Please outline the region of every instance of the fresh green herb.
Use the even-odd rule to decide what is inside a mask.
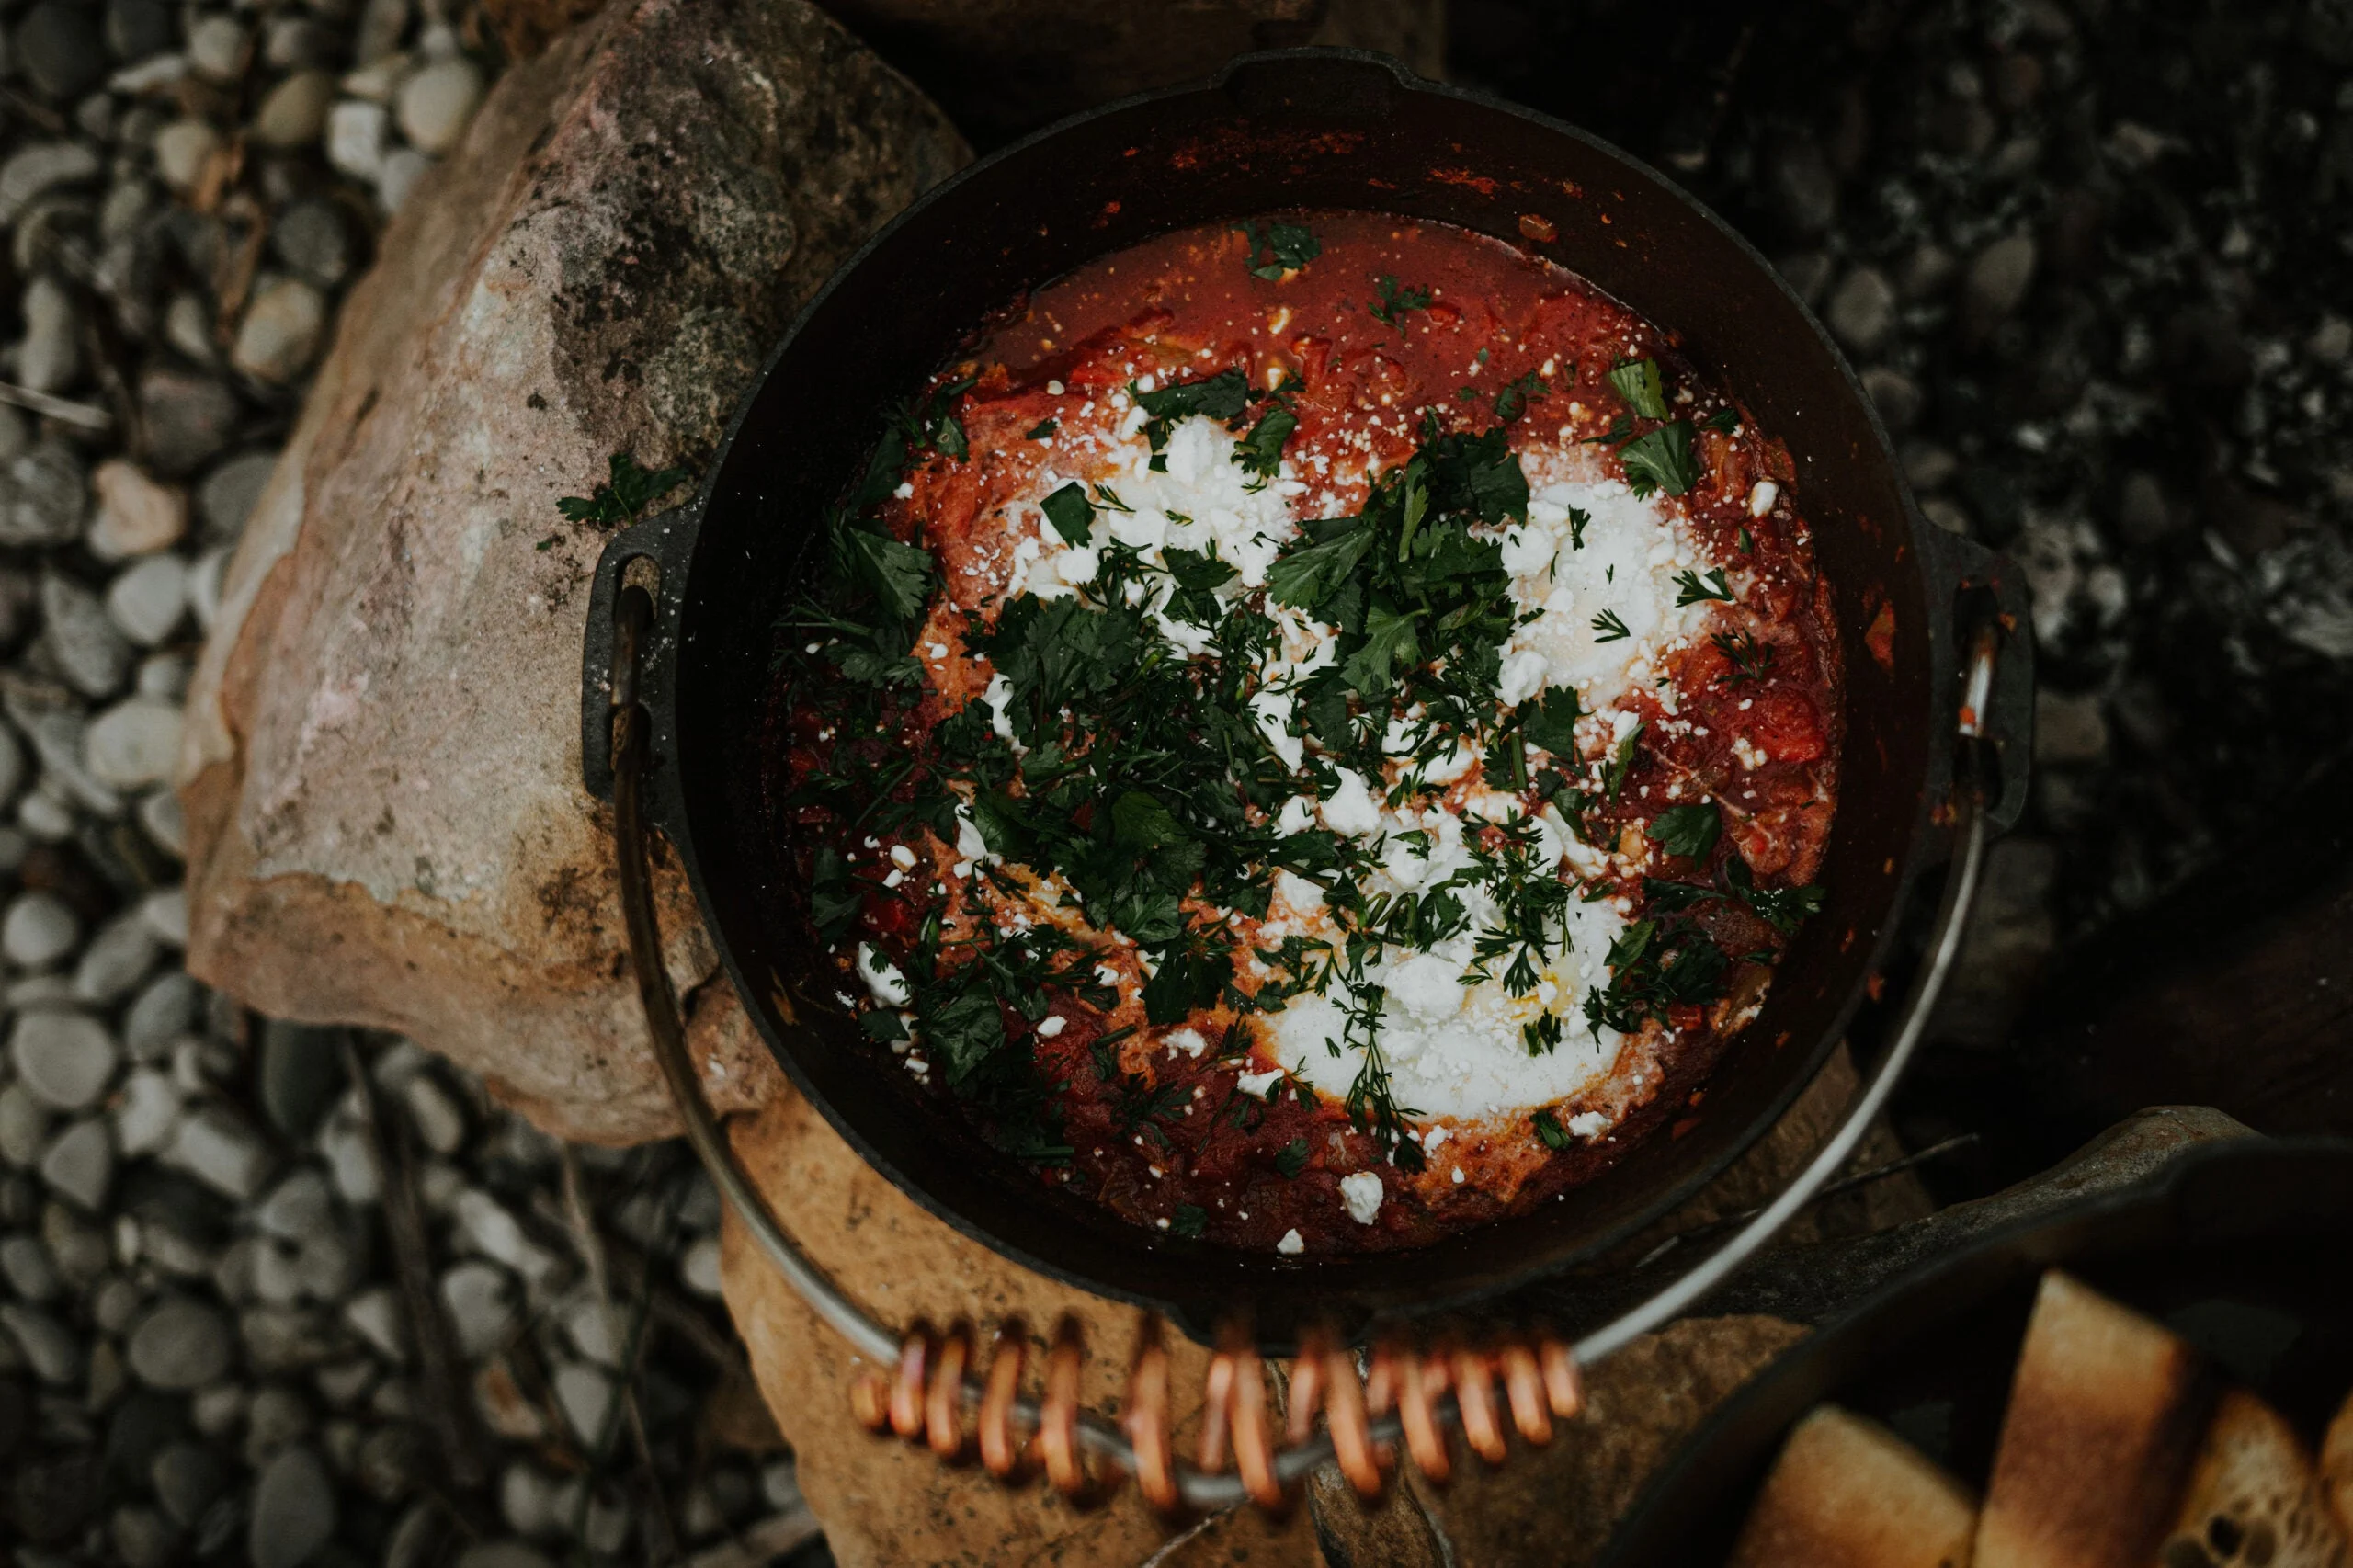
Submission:
[[[543,552],[551,550],[563,540],[561,535],[550,535],[538,541],[534,547],[536,551]]]
[[[1748,527],[1744,526],[1738,530],[1737,540],[1738,547],[1743,553],[1753,554],[1755,550],[1755,540]]]
[[[1713,634],[1711,642],[1725,658],[1732,667],[1722,678],[1722,684],[1729,687],[1754,681],[1762,681],[1771,674],[1776,663],[1776,651],[1772,646],[1760,643],[1749,631],[1743,629]]]
[[[1573,551],[1583,550],[1585,543],[1585,530],[1592,521],[1590,514],[1580,508],[1572,506],[1567,508],[1568,519],[1571,534],[1571,547]]]
[[[1092,486],[1097,505],[1105,509],[1116,511],[1125,514],[1132,514],[1133,508],[1126,505],[1109,486],[1098,482]]]
[[[1535,1131],[1548,1149],[1558,1152],[1570,1148],[1573,1140],[1550,1108],[1537,1111],[1531,1119]]]
[[[1259,223],[1254,220],[1240,227],[1247,241],[1246,263],[1253,276],[1267,280],[1279,280],[1287,273],[1302,267],[1321,253],[1321,244],[1306,226],[1275,220],[1267,224],[1262,234]]]
[[[1176,1207],[1170,1228],[1173,1233],[1183,1237],[1197,1238],[1202,1234],[1208,1217],[1206,1210],[1199,1206],[1180,1204]]]
[[[1726,436],[1733,434],[1739,428],[1740,419],[1737,411],[1728,406],[1717,410],[1700,422],[1703,427]]]
[[[1055,435],[1058,429],[1058,420],[1053,417],[1048,417],[1030,428],[1025,435],[1024,439],[1042,441],[1049,439]]]
[[[1095,510],[1080,483],[1073,482],[1064,484],[1045,497],[1040,505],[1046,518],[1067,543],[1074,547],[1084,547],[1089,540]]]
[[[1529,706],[1532,710],[1521,728],[1527,741],[1559,758],[1573,759],[1577,756],[1575,726],[1581,713],[1579,697],[1574,687],[1548,687]]]
[[[1705,858],[1717,844],[1722,825],[1719,810],[1712,803],[1699,802],[1671,807],[1662,812],[1651,823],[1648,836],[1669,855],[1698,860]]]
[[[1287,407],[1279,404],[1268,408],[1233,449],[1232,460],[1262,483],[1278,476],[1284,445],[1298,426],[1298,417]]]
[[[878,529],[847,525],[837,535],[837,552],[851,576],[868,588],[893,619],[910,623],[918,617],[930,592],[934,575],[933,559],[926,550],[901,542]]]
[[[654,503],[689,477],[688,470],[675,467],[649,472],[627,453],[612,453],[608,460],[608,482],[597,487],[590,497],[563,497],[556,503],[560,514],[569,520],[615,528],[632,521]]]
[[[1679,497],[1697,484],[1700,473],[1691,449],[1691,426],[1679,421],[1655,428],[1619,449],[1628,486],[1638,498],[1646,498],[1659,489]]]
[[[1616,446],[1630,440],[1633,434],[1633,425],[1631,416],[1620,414],[1605,432],[1598,436],[1583,438],[1579,444],[1603,444]]]
[[[1370,314],[1393,327],[1398,326],[1398,315],[1404,311],[1427,309],[1432,298],[1428,289],[1401,289],[1394,276],[1382,275],[1376,280],[1381,301],[1369,307]]]
[[[1152,469],[1165,471],[1165,446],[1179,419],[1196,415],[1228,421],[1240,417],[1249,403],[1249,388],[1243,371],[1235,368],[1204,380],[1160,388],[1151,392],[1141,392],[1133,381],[1129,384],[1129,393],[1149,416],[1144,430],[1153,455]]]
[[[1736,597],[1729,586],[1722,568],[1713,568],[1703,576],[1690,570],[1679,573],[1675,579],[1678,587],[1677,608],[1709,600],[1733,602]]]
[[[1723,869],[1727,889],[1762,920],[1784,936],[1793,935],[1804,919],[1820,912],[1827,893],[1819,884],[1764,890],[1756,886],[1745,860],[1736,854],[1728,859]]]
[[[1518,420],[1530,400],[1550,394],[1550,385],[1538,372],[1531,370],[1508,382],[1496,395],[1494,412],[1499,420],[1508,423]]]
[[[1641,418],[1660,419],[1666,417],[1667,412],[1660,369],[1654,358],[1644,358],[1619,360],[1608,372],[1608,380],[1633,414]]]
[[[1637,722],[1620,742],[1605,771],[1603,782],[1606,797],[1613,803],[1619,798],[1631,769],[1638,740],[1647,726],[1647,720]]]
[[[1606,960],[1612,974],[1608,987],[1589,989],[1583,1007],[1589,1023],[1628,1034],[1638,1032],[1647,1020],[1667,1021],[1671,1007],[1704,1006],[1722,995],[1722,981],[1732,961],[1710,937],[1687,923],[1647,918],[1630,924],[1610,949]]]
[[[1306,1166],[1311,1153],[1307,1138],[1300,1137],[1292,1140],[1275,1153],[1275,1164],[1279,1174],[1288,1179],[1297,1177]]]
[[[1592,618],[1591,626],[1596,634],[1596,643],[1604,643],[1631,638],[1631,631],[1619,614],[1613,610],[1606,610]]]

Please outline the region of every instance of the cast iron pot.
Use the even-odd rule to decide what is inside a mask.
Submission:
[[[582,721],[587,785],[611,798],[610,662],[616,595],[636,562],[660,577],[639,689],[652,722],[648,813],[679,854],[730,979],[788,1074],[858,1153],[929,1211],[1021,1265],[1093,1291],[1157,1308],[1198,1338],[1237,1306],[1252,1311],[1262,1346],[1282,1346],[1311,1314],[1360,1331],[1370,1320],[1469,1302],[1589,1257],[1653,1219],[1722,1169],[1780,1115],[1841,1037],[1914,878],[1946,847],[1935,817],[1949,790],[1957,677],[1955,609],[1972,589],[1997,604],[2011,628],[1992,708],[2005,773],[1989,820],[2007,826],[2022,804],[2031,681],[2020,590],[2007,563],[1919,521],[1868,400],[1816,322],[1749,244],[1648,167],[1567,125],[1416,77],[1391,60],[1356,51],[1298,50],[1244,57],[1210,83],[1133,97],[1071,119],[983,160],[919,199],[846,263],[785,335],[733,422],[693,504],[619,535],[602,553],[589,613]],[[838,978],[813,966],[762,778],[774,621],[802,574],[824,510],[853,484],[881,429],[880,412],[957,354],[989,312],[1086,261],[1174,229],[1288,209],[1373,209],[1478,230],[1567,266],[1677,336],[1683,352],[1791,449],[1821,566],[1834,586],[1848,686],[1838,815],[1821,875],[1828,902],[1789,950],[1762,1012],[1707,1079],[1703,1114],[1683,1136],[1644,1138],[1613,1168],[1562,1202],[1405,1254],[1294,1261],[1146,1233],[1062,1194],[918,1100],[834,1001]],[[1682,1107],[1686,1082],[1662,1095],[1650,1123]]]
[[[2268,1400],[2312,1441],[2353,1385],[2353,1139],[2245,1139],[2187,1153],[2151,1182],[2005,1229],[1898,1279],[1779,1359],[1699,1430],[1637,1503],[1606,1551],[1602,1568],[1723,1562],[1790,1426],[1821,1401],[1832,1400],[1886,1422],[1973,1485],[1982,1487],[1991,1468],[2017,1354],[2042,1271],[2055,1266],[2176,1329],[2228,1376]]]

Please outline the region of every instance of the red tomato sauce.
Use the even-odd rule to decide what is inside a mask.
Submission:
[[[1289,459],[1403,463],[1417,448],[1427,409],[1448,429],[1483,430],[1499,420],[1498,393],[1519,387],[1512,445],[1583,443],[1605,436],[1629,407],[1608,378],[1613,364],[1653,357],[1681,396],[1672,414],[1692,421],[1699,480],[1678,502],[1685,527],[1711,561],[1743,570],[1740,602],[1711,607],[1711,631],[1671,654],[1677,722],[1650,693],[1627,699],[1647,722],[1620,795],[1589,819],[1621,847],[1672,799],[1716,801],[1723,831],[1702,865],[1649,853],[1648,877],[1713,884],[1736,858],[1759,886],[1799,887],[1818,870],[1835,808],[1842,687],[1830,586],[1815,569],[1787,452],[1690,372],[1671,337],[1563,269],[1485,236],[1370,213],[1310,214],[1321,252],[1296,270],[1262,278],[1240,229],[1188,230],[1090,264],[987,323],[934,388],[971,381],[952,400],[970,455],[925,457],[880,512],[891,532],[935,552],[945,590],[915,642],[927,670],[919,700],[898,714],[903,734],[858,753],[877,764],[896,749],[920,759],[932,728],[978,697],[988,673],[962,656],[961,609],[995,613],[984,562],[1008,505],[1032,494],[1044,466],[1040,425],[1116,426],[1112,395],[1145,364],[1166,384],[1241,368],[1254,388],[1277,379],[1296,388]],[[1258,1022],[1221,1008],[1205,1018],[1211,1047],[1195,1058],[1155,1050],[1140,1033],[1101,1051],[1101,1040],[1142,1019],[1131,990],[1110,1007],[1055,994],[1056,1034],[1006,1007],[1006,1048],[1028,1051],[1051,1092],[1067,1153],[1036,1166],[1039,1182],[1147,1227],[1225,1246],[1267,1252],[1295,1230],[1305,1255],[1415,1246],[1562,1196],[1691,1110],[1707,1071],[1752,1012],[1785,937],[1734,900],[1703,903],[1689,917],[1738,960],[1712,1006],[1682,1007],[1624,1041],[1613,1069],[1557,1111],[1606,1110],[1612,1131],[1555,1151],[1518,1122],[1461,1127],[1418,1175],[1396,1166],[1330,1095],[1265,1102],[1240,1091],[1224,1047],[1245,1046]],[[868,858],[903,843],[919,862],[897,887],[865,877],[858,929],[882,952],[905,954],[923,923],[988,919],[975,885],[948,874],[954,846],[918,828],[867,847],[836,812],[802,808],[782,818],[801,867],[823,842]],[[824,711],[804,705],[789,710],[791,746],[781,791],[837,763]],[[1337,1184],[1364,1170],[1380,1174],[1385,1197],[1371,1225],[1347,1216]],[[1336,516],[1362,505],[1366,483],[1339,476],[1324,486]],[[1427,294],[1427,302],[1381,316],[1383,278]],[[911,1096],[951,1105],[938,1081],[898,1074]],[[863,995],[845,943],[837,947],[847,995]],[[1582,448],[1618,472],[1607,439]],[[1131,979],[1134,949],[1106,955]],[[1642,901],[1641,875],[1618,889]]]

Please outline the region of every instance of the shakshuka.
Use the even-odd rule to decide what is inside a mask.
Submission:
[[[1677,356],[1672,337],[1562,267],[1472,232],[1364,212],[1303,212],[1178,232],[1096,261],[978,324],[968,353],[889,413],[859,483],[825,521],[813,587],[781,609],[771,795],[814,938],[881,1063],[1056,1187],[1176,1239],[1300,1257],[1418,1245],[1562,1195],[1687,1111],[1688,1085],[1756,1012],[1780,951],[1821,899],[1813,881],[1834,815],[1842,715],[1839,652],[1786,451]]]

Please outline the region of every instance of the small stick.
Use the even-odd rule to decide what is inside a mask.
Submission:
[[[111,414],[100,407],[61,398],[13,383],[0,381],[0,402],[26,409],[38,415],[97,432],[111,429],[114,421]]]
[[[430,1248],[415,1179],[415,1162],[407,1123],[397,1121],[388,1132],[357,1038],[347,1030],[342,1038],[346,1070],[358,1096],[371,1151],[382,1176],[382,1205],[387,1233],[425,1387],[427,1417],[442,1453],[444,1470],[452,1489],[470,1497],[479,1496],[487,1471],[473,1440],[458,1355],[435,1288]]]
[[[1875,1167],[1843,1177],[1822,1187],[1808,1206],[1885,1178],[1979,1142],[1977,1132],[1961,1133]],[[1665,1238],[1634,1264],[1636,1268],[1643,1267],[1686,1242],[1701,1239],[1746,1221],[1764,1210],[1759,1207],[1727,1215]]]

